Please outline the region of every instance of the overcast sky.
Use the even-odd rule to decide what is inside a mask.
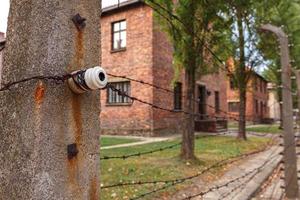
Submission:
[[[9,9],[9,0],[0,0],[0,32],[6,32],[7,24],[7,20]]]
[[[106,7],[118,4],[118,2],[123,3],[121,2],[129,1],[127,0],[102,0],[102,7]]]

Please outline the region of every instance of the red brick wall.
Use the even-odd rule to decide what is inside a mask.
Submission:
[[[145,81],[173,91],[173,79],[174,75],[172,49],[167,37],[161,30],[153,15],[153,11],[148,7],[142,4],[126,8],[124,8],[120,11],[104,14],[101,19],[102,35],[102,66],[110,73],[118,75],[124,75],[136,79]],[[153,108],[135,101],[132,105],[122,106],[113,106],[107,105],[106,91],[102,91],[101,94],[102,111],[100,116],[101,120],[102,133],[107,134],[123,134],[156,135],[177,133],[181,131],[183,127],[182,121],[185,114],[179,113],[173,113]],[[161,107],[169,109],[174,109],[174,94],[147,86],[139,83],[131,82],[131,95],[138,98]],[[220,91],[220,109],[227,111],[225,78],[224,73],[220,73],[203,77],[200,82],[206,85],[211,94],[207,101],[210,105],[214,106],[214,91]],[[127,44],[126,51],[111,53],[111,23],[124,19],[127,21]],[[183,96],[185,88],[183,79],[184,75],[183,72],[178,81],[183,84]],[[210,115],[214,115],[214,110],[208,109]],[[196,112],[199,111],[196,104]]]
[[[173,58],[172,47],[166,35],[160,28],[160,27],[154,19],[153,42],[153,67],[154,83],[160,87],[168,89],[172,91],[174,90],[174,79]],[[154,126],[154,130],[155,134],[164,134],[179,133],[182,129],[182,123],[178,123],[184,115],[180,112],[174,113],[156,109],[154,109],[153,114]],[[165,91],[154,89],[153,92],[154,104],[169,109],[174,109],[174,94]],[[177,81],[184,84],[182,75]],[[183,101],[182,104],[183,107]]]
[[[227,111],[227,103],[226,98],[227,100],[226,91],[226,79],[225,72],[221,69],[218,73],[207,75],[202,76],[197,82],[196,80],[196,97],[198,97],[199,96],[197,88],[198,86],[203,85],[205,86],[209,94],[208,93],[206,100],[207,108],[207,113],[210,117],[215,116],[225,116]],[[215,112],[215,91],[219,92],[220,106],[220,112],[218,113]],[[196,109],[198,112],[199,107],[197,104]]]
[[[139,5],[122,10],[122,11],[109,14],[105,14],[101,17],[102,49],[102,66],[110,73],[118,75],[124,75],[132,78],[146,81],[152,83],[153,75],[152,67],[153,65],[152,50],[153,52],[152,41],[153,36],[152,31],[152,26],[153,22],[152,11],[149,7],[142,5]],[[101,117],[101,125],[103,132],[111,134],[141,134],[146,135],[151,133],[153,128],[152,111],[151,107],[137,102],[133,102],[132,105],[122,106],[107,106],[106,91],[101,91],[101,101],[102,109],[100,117]],[[127,46],[125,51],[111,53],[111,23],[117,21],[126,19],[127,25]],[[146,101],[152,103],[153,95],[153,90],[151,87],[139,84],[140,83],[131,82],[131,95],[138,98]]]
[[[246,110],[247,120],[250,121],[258,122],[262,121],[262,119],[270,117],[269,116],[269,110],[267,106],[268,99],[267,86],[267,82],[259,76],[255,74],[251,79],[248,84],[247,100],[246,105]],[[227,101],[230,102],[235,102],[239,101],[239,95],[237,90],[232,90],[230,87],[230,83],[228,79],[227,82]],[[259,103],[259,112],[256,112],[256,105],[255,101],[256,99]],[[262,113],[261,112],[261,101],[265,106]],[[231,112],[231,114],[238,116],[238,112]],[[255,87],[255,83],[257,84],[258,88],[256,91]],[[260,90],[260,84],[263,84],[262,90]],[[254,81],[256,78],[256,82]]]
[[[165,33],[161,31],[160,27],[155,23],[153,35],[153,62],[154,66],[153,67],[154,83],[164,88],[168,89],[173,90],[174,73],[173,64],[172,47]],[[207,96],[206,103],[211,106],[207,106],[207,115],[211,118],[214,116],[222,116],[222,112],[216,114],[214,109],[215,105],[215,91],[219,91],[220,104],[220,108],[223,112],[227,112],[226,92],[226,77],[224,72],[221,69],[220,72],[214,74],[202,76],[196,83],[195,94],[195,99],[199,97],[197,86],[202,85],[206,86],[207,91],[210,91],[211,95]],[[172,113],[160,110],[154,110],[153,118],[154,122],[154,128],[155,134],[168,134],[182,131],[183,127],[182,121],[186,114],[178,113]],[[174,109],[174,94],[165,92],[160,90],[154,89],[154,98],[153,102],[161,107],[170,109]],[[181,73],[181,75],[177,81],[181,82],[183,85],[183,95],[185,95],[184,74],[185,73]],[[197,103],[195,101],[195,113],[198,113],[199,108]],[[182,101],[182,106],[184,105],[184,101]]]

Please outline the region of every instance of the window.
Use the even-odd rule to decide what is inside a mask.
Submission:
[[[182,83],[178,82],[175,83],[174,92],[174,110],[181,110],[182,108]]]
[[[118,92],[114,91],[110,88],[108,88],[107,91],[107,103],[110,104],[118,104],[127,103],[131,103],[131,99],[118,94]],[[118,82],[114,83],[110,83],[112,86],[121,91],[126,93],[126,94],[130,95],[130,82]]]
[[[217,91],[215,91],[215,112],[218,113],[220,112],[220,101],[219,92]]]
[[[239,112],[239,102],[229,102],[228,104],[228,108],[229,112]]]
[[[121,50],[126,48],[127,39],[126,38],[126,21],[124,20],[116,22],[115,21],[112,25],[112,50]]]

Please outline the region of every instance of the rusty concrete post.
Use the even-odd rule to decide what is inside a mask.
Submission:
[[[6,92],[0,93],[0,199],[68,199],[72,200],[99,199],[99,156],[89,156],[90,152],[99,151],[99,115],[100,109],[99,92],[89,92],[78,95],[72,93],[66,84],[60,85],[44,81],[32,81],[17,86]],[[38,75],[60,75],[80,69],[99,65],[100,55],[100,19],[101,1],[97,0],[11,0],[10,10],[2,79],[4,83]],[[83,18],[74,17],[77,13]],[[73,21],[77,21],[76,26]]]
[[[283,156],[284,164],[284,174],[285,190],[286,198],[293,200],[299,198],[299,192],[297,172],[297,162],[296,149],[294,128],[293,119],[293,105],[292,100],[291,81],[292,69],[290,64],[290,60],[288,42],[288,37],[281,28],[268,24],[260,26],[263,31],[269,31],[275,34],[278,38],[280,43],[281,65],[281,77],[283,86],[282,87],[282,98],[283,96],[282,113],[283,126],[284,132],[283,136],[284,142],[284,152]]]

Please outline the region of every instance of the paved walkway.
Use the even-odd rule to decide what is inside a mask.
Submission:
[[[125,136],[107,135],[101,137],[117,138],[132,139],[136,139],[140,141],[136,142],[121,144],[115,145],[102,147],[99,149],[103,150],[106,149],[110,149],[126,147],[134,146],[152,143],[158,142],[175,140],[176,139],[181,138],[181,135],[179,134],[175,134],[177,135],[173,135],[162,137],[151,137],[133,136]],[[195,136],[216,135],[216,133],[204,133],[199,132],[195,133]],[[230,132],[223,134],[226,135],[230,136],[233,134]]]
[[[280,178],[284,177],[284,172],[281,170],[279,169],[283,166],[281,164],[277,169],[273,171],[273,173],[265,183],[258,189],[262,190],[253,198],[251,199],[256,200],[282,200],[284,196],[284,189],[281,187],[285,185],[284,182],[284,180]],[[300,159],[297,160],[298,170],[300,169]],[[298,147],[296,147],[296,151],[299,152],[300,152],[300,148]],[[298,182],[298,183],[300,187],[300,179]],[[298,135],[299,137],[299,132]],[[298,142],[299,144],[299,139]]]
[[[136,139],[140,141],[136,142],[121,144],[115,145],[102,147],[99,149],[103,150],[106,149],[110,149],[126,147],[141,145],[157,142],[165,141],[169,140],[173,140],[176,138],[172,137],[147,137],[129,136],[104,136],[106,137],[125,138],[132,139]]]

